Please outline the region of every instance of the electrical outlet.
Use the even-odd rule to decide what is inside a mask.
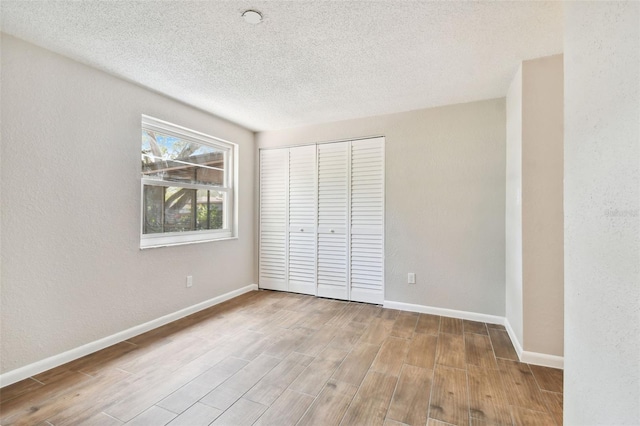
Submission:
[[[193,283],[193,277],[190,275],[186,277],[186,286],[187,288],[192,287]]]
[[[416,282],[416,278],[415,273],[411,273],[413,272],[409,273],[408,274],[408,284],[415,284]]]

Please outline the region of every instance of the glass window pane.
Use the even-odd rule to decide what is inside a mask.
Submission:
[[[148,234],[168,232],[181,232],[199,230],[217,230],[224,229],[224,207],[226,194],[222,192],[200,189],[200,190],[177,187],[168,187],[149,185],[144,185],[144,206],[143,233]]]
[[[164,187],[158,186],[152,186],[144,185],[144,207],[143,230],[143,234],[162,233],[163,231],[163,213]]]
[[[188,140],[143,129],[142,134],[141,158],[142,162],[142,174],[146,177],[156,177],[163,180],[179,182],[185,182],[220,186],[224,186],[225,151],[220,149]]]
[[[197,192],[197,206],[198,210],[197,219],[197,229],[223,229],[224,220],[223,216],[224,208],[224,195],[226,194],[217,191],[199,190]]]
[[[195,222],[193,216],[195,209],[195,189],[191,189],[176,187],[166,187],[164,201],[164,232],[181,232],[195,230]]]

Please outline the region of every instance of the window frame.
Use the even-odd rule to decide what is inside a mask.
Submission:
[[[144,177],[141,165],[140,168],[140,249],[199,243],[232,239],[237,239],[237,227],[237,171],[238,145],[234,143],[149,116],[142,114],[140,138],[144,130],[149,130],[170,136],[208,146],[223,151],[224,155],[224,183],[221,187],[212,185],[172,181],[159,178]],[[145,185],[160,187],[176,187],[189,189],[217,191],[225,194],[225,200],[223,204],[223,229],[201,230],[144,234],[145,210],[145,198],[144,193]]]

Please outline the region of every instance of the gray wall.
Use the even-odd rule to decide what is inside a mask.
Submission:
[[[283,130],[257,133],[258,148],[292,145],[378,135],[386,136],[386,171],[385,300],[503,316],[505,312],[505,225],[505,99],[490,100]],[[407,272],[416,272],[416,285],[407,284]]]
[[[254,205],[253,201],[254,145],[252,132],[142,88],[11,37],[2,35],[2,141],[1,172],[2,192],[1,328],[2,342],[0,371],[4,373],[165,315],[252,283],[254,275]],[[239,143],[240,190],[239,239],[233,240],[139,251],[140,213],[140,122],[142,113]],[[185,289],[185,276],[193,274],[194,286]]]
[[[565,370],[564,423],[568,425],[638,425],[640,419],[640,2],[570,2],[565,4],[565,121],[564,182],[565,288]]]

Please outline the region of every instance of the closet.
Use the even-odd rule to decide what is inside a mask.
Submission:
[[[384,136],[366,139],[284,148],[260,149],[260,199],[259,288],[286,291],[339,299],[382,304],[384,297]]]

